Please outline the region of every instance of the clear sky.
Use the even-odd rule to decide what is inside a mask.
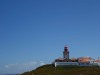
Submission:
[[[75,57],[88,56],[92,57],[96,59],[100,54],[100,0],[0,0],[0,74],[5,73],[21,73],[36,68],[37,66],[45,64],[50,63],[55,59],[63,56],[62,54],[64,45],[65,46],[66,44],[69,48],[70,53],[70,57]]]

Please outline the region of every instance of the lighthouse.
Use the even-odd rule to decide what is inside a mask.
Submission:
[[[66,45],[64,48],[63,55],[64,60],[65,59],[69,59],[69,54],[68,47]]]

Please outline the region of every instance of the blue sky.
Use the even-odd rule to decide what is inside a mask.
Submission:
[[[50,63],[55,59],[61,57],[62,57],[63,48],[66,44],[69,48],[70,54],[70,57],[75,57],[88,56],[92,57],[96,59],[100,54],[100,5],[100,1],[98,0],[0,0],[0,74],[9,73],[21,73],[35,68],[38,66],[45,64]]]

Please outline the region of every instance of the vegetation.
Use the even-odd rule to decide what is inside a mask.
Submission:
[[[86,67],[74,66],[60,67],[58,67],[56,68],[51,65],[43,65],[45,66],[41,66],[34,70],[29,72],[26,72],[20,75],[100,75],[100,67]]]

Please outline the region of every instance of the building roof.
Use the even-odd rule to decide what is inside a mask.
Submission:
[[[78,62],[86,63],[90,61],[92,58],[90,57],[80,57],[79,59],[78,57]]]
[[[100,62],[100,60],[95,60],[95,62]]]

